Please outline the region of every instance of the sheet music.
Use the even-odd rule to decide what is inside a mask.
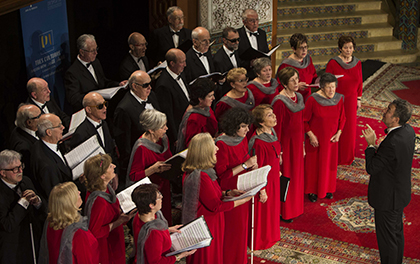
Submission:
[[[268,53],[263,53],[267,56],[270,57],[280,46],[280,44],[277,44],[276,46],[271,49]]]
[[[113,96],[121,89],[123,89],[127,87],[128,83],[127,81],[127,84],[123,86],[111,87],[112,88],[101,89],[93,91],[99,93],[104,99],[108,100],[112,99]]]
[[[205,220],[203,216],[202,216],[187,224],[180,228],[181,233],[171,233],[171,239],[172,243],[171,250],[172,251],[165,256],[169,256],[199,248],[205,247],[210,245],[212,238],[212,236],[209,230]]]
[[[133,184],[129,187],[123,190],[116,195],[119,201],[120,205],[121,208],[124,213],[128,213],[136,207],[135,203],[132,200],[131,195],[135,188],[143,184],[149,184],[151,183],[150,178],[146,177],[141,180]]]
[[[85,108],[73,114],[71,120],[68,132],[62,137],[64,139],[72,135],[80,124],[85,120],[86,116]]]
[[[267,176],[270,170],[271,170],[271,166],[270,165],[266,165],[266,166],[251,171],[238,176],[238,185],[237,183],[238,190],[247,191],[263,183],[267,183]]]
[[[72,169],[73,180],[75,180],[80,177],[81,173],[82,175],[84,171],[84,164],[87,159],[100,153],[105,154],[105,152],[103,148],[101,147],[96,149],[92,152],[92,153],[88,155],[85,159]]]
[[[179,156],[185,159],[186,159],[187,153],[188,153],[188,149],[186,149],[180,152],[175,155],[174,155],[168,159],[163,162],[166,163],[175,158]]]
[[[149,75],[160,69],[166,68],[167,66],[167,62],[165,59],[165,61],[155,67],[147,72],[148,75],[149,73]]]

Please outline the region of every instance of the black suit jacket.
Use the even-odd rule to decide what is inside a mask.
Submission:
[[[15,127],[12,132],[8,144],[9,144],[9,148],[14,150],[22,154],[22,162],[24,162],[26,166],[24,170],[24,175],[25,175],[31,178],[31,180],[34,180],[30,167],[31,149],[33,145],[37,140],[37,139],[20,128],[19,127]]]
[[[65,82],[66,95],[67,101],[71,104],[74,113],[82,109],[82,102],[83,98],[87,93],[95,90],[117,86],[120,83],[107,79],[102,68],[100,61],[97,59],[91,63],[95,71],[98,83],[97,84],[95,80],[92,75],[86,67],[76,58],[73,63],[67,71],[64,78]]]
[[[187,65],[184,70],[187,82],[189,83],[200,76],[208,74],[203,64],[196,54],[194,50],[192,48],[187,51],[186,56],[186,61]],[[210,49],[209,50],[209,51],[204,54],[207,58],[209,65],[210,73],[215,72],[215,67],[213,61],[213,60]]]
[[[133,58],[130,53],[127,53],[123,60],[122,61],[119,68],[119,73],[121,80],[128,80],[131,75],[134,71],[140,70],[139,66]],[[145,55],[142,59],[146,69],[146,72],[150,70],[148,58]]]
[[[127,168],[132,148],[137,139],[145,132],[144,128],[140,125],[139,118],[140,114],[145,110],[145,106],[139,103],[139,101],[128,91],[118,105],[115,111],[114,118],[114,133],[116,142],[120,153],[120,157],[121,163],[122,168]],[[156,110],[160,110],[160,105],[157,98],[153,91],[149,94],[148,101]]]
[[[52,113],[53,113],[59,117],[62,123],[65,127],[65,129],[64,133],[66,133],[68,130],[70,124],[71,118],[63,111],[61,109],[58,105],[54,100],[53,98],[50,98],[50,101],[46,102],[46,108],[47,106],[49,112]],[[42,108],[41,108],[35,103],[31,97],[28,97],[28,98],[25,103],[37,105],[40,110],[43,115],[45,113]]]
[[[156,63],[159,61],[165,61],[165,56],[168,50],[175,47],[173,41],[171,31],[169,25],[167,25],[155,30],[154,29],[152,41],[153,45],[149,45],[149,52],[150,56],[152,56]],[[186,28],[180,29],[179,42],[179,46],[188,39],[191,40],[191,35],[192,31]]]
[[[39,249],[39,242],[41,237],[43,224],[46,217],[46,205],[44,200],[39,210],[30,204],[27,209],[26,209],[18,203],[20,198],[16,191],[13,190],[0,179],[0,263],[8,264],[12,264],[20,263],[24,264],[33,262],[30,229],[30,223],[32,223],[34,238],[36,253]],[[24,176],[19,185],[22,192],[29,189],[36,192],[31,180],[28,177]]]
[[[178,131],[179,126],[185,111],[189,104],[188,100],[181,88],[176,81],[168,72],[165,68],[157,81],[156,94],[158,98],[162,111],[166,114],[167,118],[167,123],[168,129],[167,134],[171,144],[174,144],[177,139]],[[189,91],[188,83],[186,82],[185,77],[183,73],[181,73],[181,77],[188,91]]]
[[[217,51],[213,58],[216,73],[217,72],[224,73],[228,71],[234,67],[229,57],[226,53],[223,47]],[[240,58],[239,59],[238,51],[235,51],[233,57],[234,55],[238,65],[238,67],[242,67],[242,62]]]
[[[370,180],[368,188],[368,201],[371,206],[377,210],[393,210],[402,209],[409,204],[411,197],[411,171],[415,142],[415,133],[413,129],[410,125],[406,124],[401,127],[391,131],[382,142],[376,151],[374,148],[368,148],[365,150],[366,170],[370,175]]]

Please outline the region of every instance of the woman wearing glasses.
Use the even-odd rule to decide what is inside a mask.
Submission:
[[[172,156],[172,154],[169,148],[169,141],[166,133],[167,129],[167,119],[165,114],[153,109],[145,109],[140,116],[140,123],[146,132],[137,140],[132,150],[128,168],[128,182],[136,182],[148,176],[152,182],[159,186],[159,191],[168,199],[165,199],[162,205],[162,211],[169,224],[172,224],[171,207],[171,197],[170,184],[169,180],[162,178],[159,174],[170,169],[172,165],[163,162]]]
[[[119,202],[112,187],[108,184],[115,176],[115,165],[113,164],[110,156],[106,154],[99,154],[88,159],[84,165],[84,175],[86,179],[87,193],[87,199],[85,207],[85,212],[88,217],[89,229],[96,238],[99,245],[100,264],[125,264],[125,241],[124,237],[123,224],[130,220],[134,216],[135,211],[129,214],[125,214],[121,212]]]
[[[276,79],[272,78],[272,74],[271,61],[269,58],[258,58],[253,61],[252,65],[255,73],[256,73],[257,77],[253,80],[249,82],[247,87],[251,90],[254,96],[255,100],[255,106],[262,104],[270,104],[272,100],[280,91],[280,86]]]
[[[293,52],[290,56],[283,60],[279,67],[277,71],[277,76],[282,69],[286,67],[292,67],[296,69],[299,73],[299,79],[298,90],[303,96],[304,102],[309,97],[311,93],[311,88],[307,85],[314,83],[317,78],[317,74],[311,58],[308,52],[308,41],[306,36],[300,33],[296,33],[291,36],[289,41]],[[281,80],[277,79],[279,82]]]
[[[245,109],[249,111],[255,107],[255,102],[253,94],[247,87],[248,77],[246,76],[247,72],[245,68],[239,67],[241,68],[235,68],[230,70],[227,75],[227,83],[231,86],[231,90],[219,100],[216,106],[215,113],[217,119],[220,120],[223,114],[229,109],[233,107],[239,107]]]

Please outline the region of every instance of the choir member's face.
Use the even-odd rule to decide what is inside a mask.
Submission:
[[[97,50],[98,47],[97,46],[96,41],[88,38],[87,40],[86,38],[86,45],[85,49],[81,49],[79,50],[80,58],[84,61],[90,63],[88,62],[92,62],[95,60],[98,53]]]
[[[202,53],[206,53],[208,51],[210,44],[211,41],[209,32],[206,30],[202,30],[198,36],[198,38],[197,39],[193,39],[193,43],[196,50]]]
[[[23,174],[23,170],[21,161],[19,160],[15,160],[3,168],[0,169],[0,174],[2,179],[6,182],[12,184],[16,184],[22,181]]]
[[[106,102],[101,95],[98,94],[92,98],[92,106],[90,106],[86,107],[86,110],[90,118],[92,118],[94,121],[99,122],[106,119],[107,108],[106,104],[108,104]]]
[[[297,49],[292,48],[294,52],[294,53],[296,56],[297,57],[301,60],[307,55],[308,51],[308,45],[307,43],[303,43],[298,47],[297,48]]]
[[[144,57],[147,47],[148,44],[144,36],[140,35],[136,35],[134,38],[134,43],[129,45],[133,55],[138,58]]]
[[[108,183],[116,176],[115,171],[116,165],[115,165],[111,163],[105,173],[101,177],[107,185],[107,183]]]
[[[46,130],[47,134],[50,138],[51,143],[56,143],[60,140],[62,139],[62,134],[65,127],[63,126],[61,121],[59,117],[54,115],[51,115],[49,118],[53,126],[50,128]]]
[[[214,146],[214,157],[216,160],[216,155],[219,149],[215,144]]]
[[[49,101],[50,101],[50,93],[51,93],[49,89],[48,84],[45,80],[39,79],[37,79],[36,86],[36,88],[34,92],[32,92],[32,95],[35,100],[43,104]]]
[[[212,103],[213,102],[215,98],[214,95],[214,91],[213,91],[209,93],[208,93],[204,99],[199,98],[199,105],[202,107],[211,107]]]
[[[231,31],[230,33],[229,31],[227,38],[223,38],[224,46],[225,44],[226,48],[232,51],[234,51],[238,49],[239,43],[239,34],[237,31],[236,33]]]
[[[265,82],[269,82],[271,79],[272,74],[272,70],[271,65],[268,65],[262,69],[258,75],[258,77],[259,77]]]
[[[392,104],[389,104],[388,108],[386,108],[383,114],[382,122],[388,127],[386,128],[392,127],[398,124],[399,118],[394,116],[396,107]]]
[[[258,14],[255,12],[252,12],[248,13],[246,20],[243,21],[244,25],[252,32],[256,32],[258,29],[259,25],[259,21]]]
[[[156,138],[157,139],[161,139],[166,133],[166,132],[168,129],[167,125],[165,124],[163,127],[155,131],[154,130],[154,134]]]
[[[349,43],[345,43],[340,51],[342,55],[342,56],[347,57],[353,56],[352,55],[354,51],[354,47],[352,42],[347,42]]]
[[[78,191],[78,198],[76,206],[78,208],[80,208],[83,202],[81,197],[80,194],[82,192]]]
[[[170,62],[171,66],[170,69],[175,73],[179,75],[180,74],[181,74],[186,66],[186,58],[185,54],[181,51],[179,50],[178,54],[176,56],[177,59],[176,62]]]
[[[240,127],[236,134],[241,137],[245,137],[249,130],[249,125],[244,123],[242,123],[241,122]]]
[[[182,29],[184,25],[184,15],[182,10],[175,10],[169,18],[168,18],[170,26],[171,26],[174,31],[178,31]]]
[[[277,121],[276,116],[274,113],[272,109],[266,109],[264,112],[264,119],[263,126],[264,126],[271,129],[272,128],[277,125]]]
[[[152,89],[151,84],[151,79],[149,75],[147,74],[143,74],[139,76],[138,76],[136,80],[133,84],[133,92],[139,97],[143,100],[147,100],[147,99],[150,94]],[[143,86],[148,84],[148,86],[144,88]]]
[[[299,78],[297,73],[295,73],[294,76],[289,79],[288,83],[285,88],[291,91],[297,92],[298,90],[298,88]]]
[[[328,99],[330,99],[334,97],[336,90],[336,84],[335,82],[331,82],[331,83],[324,84],[326,85],[322,88],[321,89]]]
[[[163,195],[158,191],[157,193],[156,204],[155,203],[154,208],[156,212],[160,210],[161,210],[162,206]]]
[[[232,88],[241,93],[245,92],[246,90],[248,79],[246,75],[244,74],[243,74],[239,76],[235,82],[231,83]]]

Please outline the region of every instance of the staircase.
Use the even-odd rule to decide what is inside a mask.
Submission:
[[[417,52],[406,52],[401,49],[401,41],[392,36],[393,27],[388,22],[388,14],[381,9],[382,1],[378,0],[320,0],[316,1],[294,0],[279,0],[277,12],[277,43],[281,44],[276,54],[276,69],[281,61],[289,56],[292,52],[289,42],[289,37],[295,33],[302,33],[306,35],[308,39],[309,53],[317,70],[324,69],[328,61],[333,57],[339,54],[338,46],[337,42],[339,37],[343,35],[350,35],[355,38],[356,44],[354,55],[362,61],[369,59],[393,63],[408,63],[416,61],[417,56]]]

